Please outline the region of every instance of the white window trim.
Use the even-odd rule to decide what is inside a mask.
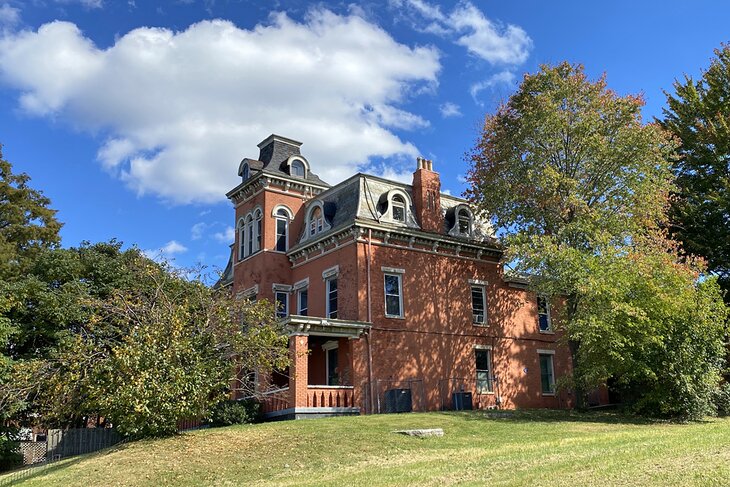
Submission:
[[[469,291],[470,289],[470,296],[472,304],[472,324],[476,326],[488,326],[487,294],[486,285],[482,284],[470,284]],[[475,315],[473,304],[473,298],[472,294],[474,288],[478,288],[482,290],[483,321],[476,321],[474,317]]]
[[[292,289],[292,286],[290,285],[277,283],[273,283],[272,286],[272,291],[275,292],[283,292],[290,293]]]
[[[284,252],[288,251],[290,246],[289,244],[290,236],[290,224],[293,219],[293,211],[284,205],[279,204],[274,207],[272,211],[272,217],[274,220],[274,231],[275,239],[274,246],[272,251],[277,252],[283,252],[276,249],[278,238],[278,222],[282,219],[285,223],[285,248]],[[278,214],[281,209],[288,215],[285,217]]]
[[[473,285],[487,286],[488,285],[488,281],[475,279],[469,279],[468,282]]]
[[[282,311],[278,309],[277,305],[276,313],[277,317],[281,319],[288,317],[290,314],[290,306],[289,299],[290,295],[287,291],[279,290],[274,290],[275,303],[279,302],[278,298],[277,300],[278,295],[284,295],[284,301],[283,299],[284,307],[283,316],[279,316],[282,314]]]
[[[450,230],[449,230],[448,234],[452,236],[471,237],[474,235],[475,227],[475,220],[474,213],[468,205],[464,204],[458,204],[454,209],[454,223]],[[470,221],[469,226],[469,232],[465,233],[461,233],[459,226],[459,215],[461,211],[466,211]]]
[[[493,367],[493,353],[492,346],[486,345],[474,345],[474,351],[488,351],[488,364],[489,368],[487,371],[488,374],[487,379],[488,388],[491,384],[492,390],[480,391],[478,387],[476,388],[477,394],[482,395],[494,395],[494,384],[492,381],[494,374],[492,369]],[[478,371],[484,369],[476,369],[477,379],[478,380]],[[476,361],[476,352],[474,355],[475,363]]]
[[[302,237],[302,241],[315,238],[319,235],[331,229],[331,224],[330,226],[325,215],[324,206],[324,202],[320,200],[317,200],[312,202],[306,209],[305,218],[305,225]],[[314,235],[310,235],[311,227],[311,216],[315,209],[315,208],[319,208],[322,216],[322,231],[315,231]]]
[[[336,265],[326,269],[322,272],[322,276],[323,280],[327,280],[331,278],[339,276],[339,265]]]
[[[301,315],[302,308],[301,305],[301,296],[303,292],[307,292],[307,315],[309,315],[309,308],[308,303],[309,305],[308,287],[306,286],[304,287],[296,288],[296,295],[297,315]]]
[[[325,287],[326,309],[326,319],[338,319],[336,318],[331,318],[330,315],[331,311],[330,306],[330,292],[329,285],[330,287],[330,282],[339,278],[339,273],[328,276],[325,280]],[[338,281],[337,294],[337,309],[336,311],[339,318],[339,283]]]
[[[293,286],[293,290],[297,291],[308,287],[309,285],[309,279],[308,277],[306,278],[301,280],[294,283]]]
[[[286,165],[289,176],[296,177],[302,177],[306,179],[310,172],[310,167],[308,162],[303,156],[299,155],[293,155],[288,158],[285,164]],[[292,173],[292,165],[294,161],[298,161],[302,163],[304,167],[304,176],[294,176]]]
[[[403,293],[403,273],[396,273],[384,272],[384,279],[383,283],[384,287],[384,298],[385,314],[384,312],[386,318],[404,318]],[[399,314],[397,315],[388,313],[387,304],[387,298],[388,296],[385,284],[385,279],[389,276],[398,278],[398,286],[399,308]]]
[[[551,357],[550,363],[551,369],[551,387],[555,392],[555,367],[554,362],[555,350],[545,350],[537,349],[538,359],[538,369],[542,377],[542,372],[540,365],[540,355],[547,355]],[[541,395],[544,396],[553,397],[557,394],[554,392],[547,392],[542,391],[542,378],[540,376],[541,390]]]
[[[382,266],[381,269],[382,272],[392,274],[405,274],[405,269]]]
[[[325,364],[326,380],[325,378],[326,385],[329,385],[330,383],[329,351],[334,350],[339,350],[339,345],[338,341],[332,340],[326,342],[321,346],[325,354]],[[340,359],[338,351],[338,363]]]
[[[255,285],[244,290],[238,293],[237,294],[237,298],[249,298],[258,295],[259,289],[259,287],[257,283],[256,285]]]

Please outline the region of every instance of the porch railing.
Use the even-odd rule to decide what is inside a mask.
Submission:
[[[307,407],[335,407],[339,408],[348,407],[354,407],[354,386],[316,386],[310,385],[307,389]]]
[[[262,413],[269,413],[284,410],[289,408],[289,387],[286,387],[258,394],[258,398],[262,405]]]

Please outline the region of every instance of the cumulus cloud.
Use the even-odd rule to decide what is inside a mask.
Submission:
[[[450,39],[457,44],[463,46],[472,54],[492,64],[509,65],[519,65],[526,61],[532,48],[533,43],[526,31],[520,27],[510,24],[505,25],[500,22],[491,20],[471,2],[463,1],[457,4],[451,12],[445,14],[438,4],[431,4],[423,0],[392,0],[392,4],[411,20],[416,29]]]
[[[14,26],[20,22],[20,9],[13,7],[7,3],[3,3],[5,4],[0,5],[0,27],[10,28]]]
[[[102,0],[53,0],[59,4],[79,4],[87,8],[100,8],[104,5]]]
[[[199,22],[178,33],[164,28],[141,27],[119,37],[112,47],[100,49],[72,23],[58,21],[43,25],[36,31],[24,31],[0,37],[0,81],[19,90],[18,103],[29,114],[63,120],[104,138],[98,152],[99,163],[140,194],[154,194],[174,203],[216,202],[237,183],[236,171],[242,156],[257,157],[256,144],[273,132],[304,141],[303,152],[323,179],[335,183],[382,158],[415,157],[417,149],[392,131],[425,127],[429,122],[402,108],[402,103],[429,87],[436,87],[440,64],[438,50],[429,46],[412,47],[396,42],[386,31],[356,15],[339,15],[324,9],[314,9],[299,23],[283,13],[272,14],[268,22],[247,30],[223,20]]]
[[[191,240],[200,240],[208,227],[208,225],[204,222],[198,222],[191,227]]]
[[[231,226],[227,226],[223,231],[217,232],[213,234],[213,238],[219,242],[225,244],[230,244],[234,242],[235,236],[235,229]]]
[[[161,247],[157,249],[144,250],[143,253],[149,258],[157,260],[165,260],[173,258],[176,255],[184,253],[188,251],[188,248],[175,240],[171,240]]]
[[[462,115],[459,105],[451,102],[447,102],[439,106],[441,114],[443,118],[447,118],[458,117]]]
[[[514,83],[516,76],[510,71],[503,71],[489,77],[483,81],[475,83],[470,87],[470,93],[475,102],[479,103],[478,98],[478,94],[483,90],[502,84],[508,85]]]

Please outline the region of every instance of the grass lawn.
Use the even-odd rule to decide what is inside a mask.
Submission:
[[[644,423],[608,413],[576,413],[551,411],[503,413],[432,413],[352,417],[247,425],[198,431],[160,440],[135,442],[98,454],[67,460],[22,483],[31,486],[196,486],[271,485],[296,486],[405,485],[433,486],[454,485],[548,485],[580,486],[631,485],[730,485],[730,418],[690,424]],[[397,429],[443,427],[446,436],[419,439],[391,433]]]

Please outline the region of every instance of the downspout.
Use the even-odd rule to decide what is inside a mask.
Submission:
[[[367,321],[372,324],[372,313],[371,290],[371,246],[372,230],[368,228],[367,259],[366,263],[367,283],[367,288],[366,292],[367,300]],[[374,390],[372,356],[371,339],[372,327],[366,335],[367,339],[368,355],[368,371],[370,394],[370,407],[371,415],[374,411]]]

